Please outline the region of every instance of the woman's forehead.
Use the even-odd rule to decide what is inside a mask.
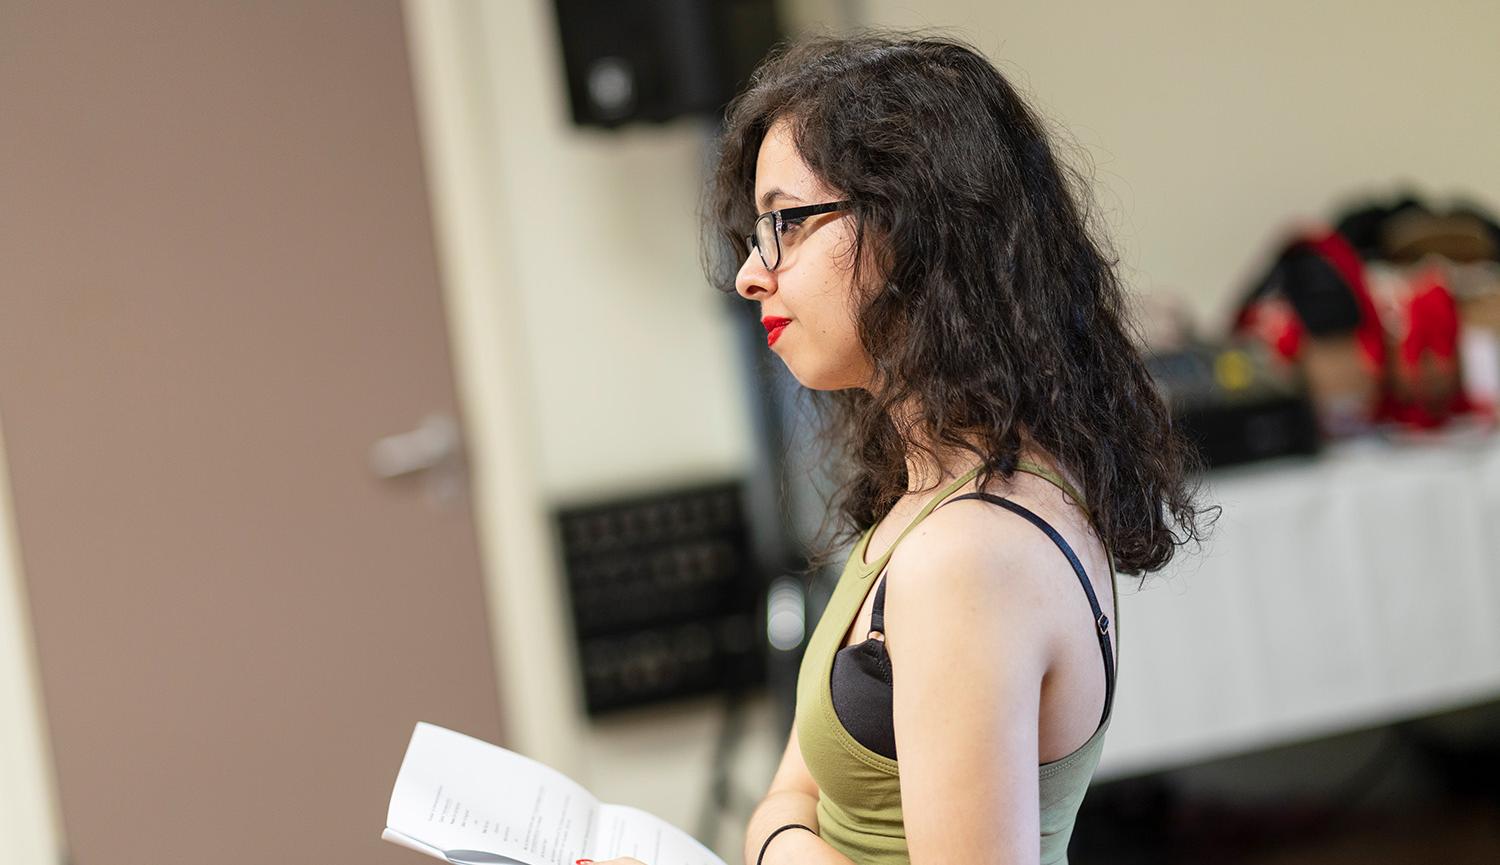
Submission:
[[[792,204],[809,202],[826,191],[797,151],[788,120],[781,120],[772,125],[761,142],[756,162],[754,204],[757,210],[768,210],[787,202]]]

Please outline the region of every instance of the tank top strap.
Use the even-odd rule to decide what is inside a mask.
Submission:
[[[902,539],[925,518],[947,497],[974,479],[983,465],[979,465],[972,468],[946,486],[930,499],[919,512],[901,532],[886,551],[877,560],[865,562],[864,557],[868,551],[868,544],[873,535],[874,526],[867,530],[860,545],[856,550],[863,568],[863,574],[868,577],[881,571]]]
[[[878,632],[884,635],[884,610],[885,590],[887,579],[883,577],[880,582],[875,594],[871,620],[871,632]]]

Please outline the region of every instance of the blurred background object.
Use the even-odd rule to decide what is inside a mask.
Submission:
[[[1433,430],[1459,419],[1488,429],[1495,424],[1497,366],[1490,299],[1500,290],[1500,225],[1470,205],[1440,216],[1409,195],[1393,206],[1360,205],[1339,220],[1339,230],[1320,226],[1301,230],[1280,251],[1266,274],[1249,290],[1234,320],[1233,333],[1263,342],[1284,365],[1300,373],[1323,434],[1333,438],[1359,435],[1383,426],[1387,432]]]
[[[730,482],[564,509],[558,516],[587,709],[592,715],[699,694],[725,691],[737,694],[764,681],[764,640],[757,635],[759,586],[741,505],[743,491],[739,483]]]
[[[747,80],[765,54],[782,36],[774,0],[722,0],[706,3],[699,0],[615,0],[606,4],[591,0],[554,0],[572,121],[578,125],[611,128],[636,121],[663,122],[690,115],[715,117]]]
[[[1210,465],[1207,494],[1226,508],[1212,544],[1143,584],[1122,575],[1121,699],[1073,861],[1492,861],[1500,851],[1493,786],[1500,692],[1500,445],[1491,433],[1500,392],[1499,114],[1474,108],[1500,72],[1495,4],[1107,4],[865,0],[453,0],[85,4],[0,0],[0,801],[0,861],[34,865],[178,861],[409,861],[377,837],[400,749],[418,719],[488,738],[558,767],[609,801],[638,805],[691,829],[730,860],[786,740],[797,660],[833,577],[805,567],[834,469],[814,438],[817,404],[767,351],[751,306],[707,287],[700,262],[698,202],[721,107],[774,40],[817,29],[938,27],[976,43],[1054,122],[1062,154],[1092,186],[1094,223],[1114,240],[1154,376]]]
[[[1207,466],[1219,467],[1269,458],[1316,453],[1320,446],[1319,430],[1301,379],[1264,345],[1248,340],[1232,340],[1221,343],[1196,343],[1168,351],[1155,351],[1147,357],[1147,365],[1183,433],[1194,443]]]

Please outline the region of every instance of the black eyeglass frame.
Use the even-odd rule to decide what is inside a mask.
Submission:
[[[832,202],[801,206],[770,211],[757,217],[754,230],[746,238],[748,245],[758,253],[767,270],[774,272],[779,265],[781,256],[780,239],[787,222],[825,213],[849,210],[855,203],[852,199]],[[767,222],[771,225],[775,248],[775,261],[769,261],[758,239],[761,224]]]

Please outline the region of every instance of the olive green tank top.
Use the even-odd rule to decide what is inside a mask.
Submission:
[[[834,709],[830,684],[834,659],[877,576],[882,572],[897,544],[942,501],[973,479],[980,469],[976,467],[935,494],[880,558],[866,564],[864,560],[874,527],[868,528],[854,547],[804,654],[798,677],[795,725],[803,758],[820,791],[817,811],[819,836],[859,865],[909,865],[902,813],[897,761],[866,748],[841,724]],[[1082,746],[1066,756],[1039,766],[1040,840],[1042,865],[1067,863],[1067,848],[1077,813],[1099,760],[1113,707],[1093,734]],[[1082,506],[1084,501],[1063,478],[1042,466],[1022,461],[1016,469],[1042,477],[1060,487]],[[1111,589],[1117,601],[1118,594],[1111,561]]]

